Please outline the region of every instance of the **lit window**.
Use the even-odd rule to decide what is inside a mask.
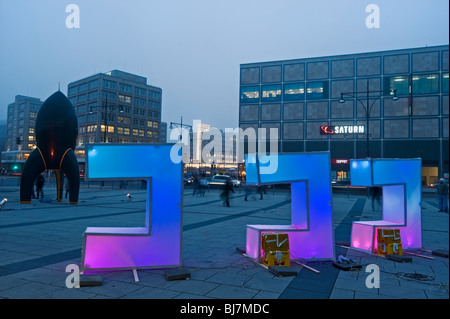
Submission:
[[[252,86],[248,87],[241,87],[240,101],[243,103],[256,102],[260,101],[259,100],[259,86]]]
[[[444,73],[442,77],[442,92],[447,93],[449,92],[449,73]]]
[[[281,85],[268,85],[262,87],[262,101],[266,102],[281,101]]]
[[[321,99],[327,99],[328,97],[328,84],[327,80],[322,82],[310,82],[307,84],[306,95],[306,96],[308,100]]]
[[[128,128],[124,128],[124,134],[126,135],[130,135],[130,129]]]
[[[413,86],[412,90],[413,94],[421,94],[434,93],[438,93],[439,89],[439,75],[437,74],[428,74],[424,75],[413,75],[412,78]]]
[[[304,88],[304,84],[302,83],[294,83],[290,84],[285,84],[284,87],[284,95],[283,97],[284,101],[288,101],[303,100],[305,91]]]

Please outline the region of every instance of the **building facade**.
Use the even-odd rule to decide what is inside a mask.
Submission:
[[[449,105],[448,94],[449,90],[448,45],[439,46],[302,59],[241,64],[240,70],[239,125],[242,129],[274,128],[278,133],[278,152],[294,152],[331,151],[333,180],[348,179],[349,159],[369,157],[378,158],[422,158],[422,177],[424,185],[429,185],[449,171]]]
[[[147,78],[118,70],[114,70],[109,72],[97,74],[68,84],[68,98],[74,106],[78,115],[79,135],[76,153],[81,162],[84,158],[84,150],[87,145],[100,142],[115,143],[160,143],[161,135],[162,89],[147,84]]]
[[[35,134],[35,123],[39,110],[43,103],[40,99],[27,96],[17,95],[14,102],[8,105],[7,114],[5,145],[2,154],[2,163],[3,169],[9,172],[20,172],[22,167],[32,150],[36,147]]]

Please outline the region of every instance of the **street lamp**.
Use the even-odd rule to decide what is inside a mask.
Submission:
[[[360,102],[363,107],[365,111],[366,121],[366,149],[367,157],[370,157],[369,136],[369,120],[371,111],[374,104],[378,100],[383,96],[385,91],[378,90],[372,91],[369,90],[369,80],[367,79],[366,91],[358,91],[352,92],[342,93],[340,98],[339,103],[345,103],[344,95],[350,98],[355,98],[359,102]],[[358,98],[358,94],[366,94],[366,105]],[[394,90],[390,92],[393,94],[392,101],[398,101],[397,90]],[[369,101],[370,99],[374,99],[370,105]],[[369,95],[375,93],[378,95]]]
[[[90,106],[90,108],[89,113],[92,114],[93,112],[93,108],[97,108],[101,107],[103,109],[104,119],[104,142],[106,143],[107,140],[106,139],[108,127],[108,123],[107,120],[109,115],[115,110],[115,106],[114,105],[110,107],[110,110],[108,114],[108,99],[106,99],[106,103],[99,106]],[[118,112],[123,113],[123,109]]]
[[[181,133],[183,129],[183,127],[189,128],[189,132],[192,132],[192,127],[191,125],[183,124],[183,118],[181,115],[181,123],[171,122],[170,123],[169,129],[171,129],[171,131],[174,127],[177,128],[181,128],[181,132],[180,130]],[[181,139],[181,134],[180,136],[180,141]]]

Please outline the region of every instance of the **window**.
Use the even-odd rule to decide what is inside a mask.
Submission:
[[[87,99],[87,95],[85,94],[81,94],[83,95],[79,95],[78,98],[78,103],[81,103],[86,101]]]
[[[138,130],[136,129],[131,130],[133,131],[133,136],[138,136]]]
[[[89,84],[89,89],[94,89],[98,87],[98,80],[96,79],[97,80],[90,81]]]
[[[118,98],[120,102],[131,103],[131,97],[129,96],[124,95],[120,94],[119,93]]]
[[[259,102],[259,86],[251,86],[247,87],[241,87],[240,100],[243,103]]]
[[[434,93],[438,93],[439,89],[439,75],[437,74],[427,74],[425,75],[413,75],[412,78],[413,82],[413,86],[412,90],[413,94],[421,94]]]
[[[131,93],[132,91],[132,86],[120,83],[119,86],[119,90],[127,93]]]
[[[152,121],[148,121],[147,124],[147,126],[151,128],[152,126],[153,128],[153,122]]]
[[[116,100],[116,93],[103,91],[102,94],[102,98],[106,100],[106,99],[114,101]]]
[[[328,82],[326,81],[322,81],[320,82],[311,82],[307,84],[306,94],[306,98],[309,100],[322,99],[327,99],[328,97]]]
[[[130,135],[130,129],[128,128],[124,128],[124,134],[126,135]]]
[[[444,73],[442,76],[442,92],[447,93],[449,92],[449,73]]]
[[[68,93],[69,97],[71,95],[73,95],[77,93],[77,88],[76,86],[75,87],[71,87],[68,89]]]
[[[410,94],[410,84],[412,79],[412,94],[422,94],[439,93],[439,74],[421,74],[419,75],[412,75],[411,79],[410,76],[400,76],[386,77],[384,80],[384,90],[386,95],[391,94],[396,89],[398,95],[406,95]]]
[[[281,85],[265,85],[267,86],[262,86],[262,101],[265,102],[270,102],[281,101]]]
[[[144,137],[145,131],[143,130],[139,130],[139,135],[140,137]]]
[[[69,98],[69,102],[70,101],[72,105],[77,104],[77,97],[76,96],[74,97]]]
[[[87,127],[86,125],[86,130],[88,133],[91,132],[96,132],[97,128],[97,125],[88,125]]]
[[[82,113],[86,113],[87,110],[86,105],[80,105],[82,106],[78,106],[77,111],[78,114]]]
[[[292,101],[303,100],[304,98],[304,83],[293,83],[291,84],[285,84],[284,87],[283,97],[284,101]]]
[[[131,120],[131,118],[130,117],[118,116],[117,117],[117,122],[121,124],[130,124]]]
[[[88,95],[88,99],[89,101],[94,100],[98,98],[98,91],[92,91],[94,92],[90,92]]]
[[[87,90],[88,84],[86,83],[82,83],[84,84],[79,85],[78,90],[80,93],[88,91]]]
[[[115,89],[116,87],[116,82],[114,82],[107,80],[103,80],[103,87],[106,88]]]

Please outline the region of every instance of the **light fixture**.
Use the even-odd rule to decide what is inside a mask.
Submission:
[[[400,100],[399,99],[397,95],[397,90],[394,90],[394,96],[392,98],[393,102],[394,101]]]
[[[130,193],[129,193],[125,196],[127,196],[129,200],[132,200],[133,197],[132,197]]]
[[[2,210],[3,209],[7,202],[8,201],[7,198],[3,198],[0,202],[0,206]]]
[[[345,101],[343,97],[343,93],[341,93],[341,97],[339,101],[339,103],[345,103]]]

